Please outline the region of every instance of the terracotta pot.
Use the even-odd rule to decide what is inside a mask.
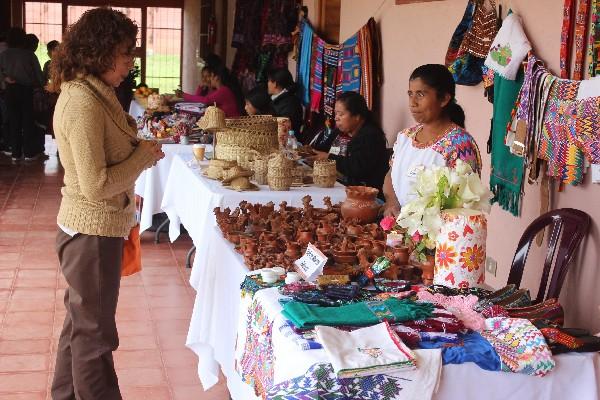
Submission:
[[[392,248],[393,258],[394,256],[394,262],[399,265],[403,265],[408,263],[409,259],[409,251],[408,247],[404,246],[396,246]]]
[[[286,250],[284,254],[291,259],[295,260],[296,259],[300,256],[300,248],[299,244],[291,241],[287,241],[286,246]]]
[[[240,244],[240,232],[230,232],[228,235],[227,240],[236,245]]]
[[[245,242],[244,249],[244,256],[249,257],[251,257],[257,254],[258,246],[258,245],[257,241],[253,240],[248,240]]]
[[[381,241],[375,240],[371,241],[371,250],[375,255],[379,257],[384,255],[385,245],[385,243]]]
[[[341,213],[344,219],[357,219],[359,222],[364,224],[373,222],[376,220],[380,207],[376,199],[377,199],[378,189],[364,186],[348,186],[346,189],[347,199],[341,204]]]
[[[421,277],[424,285],[430,285],[433,283],[434,273],[434,269],[435,261],[434,256],[427,255],[427,260],[424,262],[414,262],[413,265],[421,269],[422,273]]]
[[[316,232],[319,234],[324,235],[328,235],[334,233],[335,230],[328,221],[324,220],[322,220],[319,225],[319,227]]]
[[[363,230],[361,226],[359,225],[348,225],[346,229],[346,231],[348,235],[357,236],[362,234],[363,232]]]
[[[313,241],[313,235],[312,231],[307,230],[303,230],[298,232],[297,238],[298,242],[305,245]]]

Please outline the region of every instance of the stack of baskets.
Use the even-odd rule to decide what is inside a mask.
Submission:
[[[328,188],[333,187],[336,181],[337,175],[336,163],[335,160],[315,160],[313,168],[313,180],[314,184],[318,187],[324,188]]]
[[[268,184],[271,190],[280,191],[285,191],[290,189],[293,179],[293,171],[294,165],[293,161],[289,159],[282,153],[279,153],[270,157],[268,163],[268,171],[267,176]]]
[[[268,184],[268,180],[267,176],[268,172],[268,166],[269,158],[266,156],[262,156],[255,159],[252,163],[252,168],[251,168],[254,172],[254,179],[258,185],[264,185]]]
[[[253,150],[263,155],[267,155],[278,150],[279,146],[277,136],[277,121],[272,117],[259,115],[226,120],[226,129],[217,132],[216,136],[215,157],[219,159],[232,160],[237,160],[240,156],[244,157],[246,153]]]

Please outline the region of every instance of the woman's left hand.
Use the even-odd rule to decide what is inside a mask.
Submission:
[[[308,159],[313,161],[316,160],[323,160],[328,158],[329,154],[330,153],[319,151],[317,151],[313,149],[314,155],[308,158]]]

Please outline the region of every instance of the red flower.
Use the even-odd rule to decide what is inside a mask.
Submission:
[[[459,235],[454,231],[448,233],[448,237],[450,241],[456,241],[458,239]]]
[[[420,242],[423,236],[417,231],[412,235],[412,237],[411,238],[414,243],[416,243]]]
[[[394,218],[390,216],[386,216],[388,217],[384,217],[380,222],[380,227],[385,231],[389,231],[395,226],[395,222],[396,222]]]

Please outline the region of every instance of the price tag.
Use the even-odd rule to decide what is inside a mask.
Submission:
[[[592,176],[592,183],[596,183],[596,184],[600,183],[600,164],[591,164]]]
[[[295,267],[297,271],[306,281],[311,282],[315,281],[318,276],[322,275],[323,269],[327,261],[327,257],[316,247],[310,243],[309,243],[305,254],[299,259],[294,262]]]

